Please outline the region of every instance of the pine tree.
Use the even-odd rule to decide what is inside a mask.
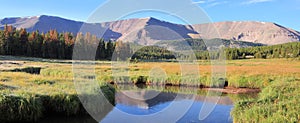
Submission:
[[[5,36],[4,31],[0,31],[0,55],[5,55],[6,54],[5,47],[6,41],[5,43],[6,39],[5,41]]]
[[[27,29],[21,29],[19,33],[19,39],[18,37],[19,42],[18,40],[19,48],[17,52],[17,55],[20,55],[25,56],[26,54],[27,46],[28,38],[28,34],[26,30]]]
[[[106,59],[111,60],[112,58],[112,57],[114,50],[114,46],[111,40],[109,40],[109,41],[106,45]]]

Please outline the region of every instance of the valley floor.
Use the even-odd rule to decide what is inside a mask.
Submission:
[[[60,113],[64,112],[68,116],[82,113],[82,108],[80,102],[77,97],[73,81],[75,75],[80,75],[78,79],[87,80],[95,80],[99,85],[103,85],[110,93],[109,95],[113,95],[113,90],[108,86],[104,86],[106,83],[135,83],[144,82],[149,85],[154,84],[160,85],[164,84],[169,85],[188,85],[195,86],[216,87],[223,86],[216,82],[211,82],[212,65],[210,61],[198,61],[192,65],[199,67],[200,78],[195,78],[189,75],[182,77],[181,70],[181,64],[176,62],[149,62],[129,63],[128,67],[124,67],[125,72],[129,74],[129,78],[119,67],[113,66],[118,64],[106,61],[96,61],[93,65],[92,69],[75,69],[79,66],[72,64],[75,61],[67,60],[51,60],[32,58],[28,58],[4,56],[0,56],[0,91],[1,95],[0,103],[1,113],[0,121],[12,120],[15,119],[31,121],[39,119],[43,114],[43,110],[48,109],[53,109],[53,112]],[[298,87],[300,79],[300,64],[299,60],[289,59],[254,59],[252,60],[235,60],[226,62],[226,77],[222,79],[229,83],[227,89],[234,88],[249,88],[262,90],[258,100],[244,101],[237,103],[232,114],[235,122],[254,121],[246,118],[242,118],[243,116],[260,118],[258,121],[267,121],[271,122],[276,120],[269,120],[268,118],[278,116],[283,119],[282,121],[300,121],[300,116],[298,112],[300,100],[295,98],[299,96]],[[279,111],[284,111],[281,113],[272,113],[271,110],[275,112],[275,109],[268,107],[263,108],[263,110],[253,109],[262,106],[270,105],[275,107],[282,106]],[[292,100],[288,104],[284,104],[286,99]],[[16,115],[15,112],[21,112],[20,116]],[[51,104],[44,104],[50,100]],[[49,105],[49,107],[43,107],[43,105]],[[18,101],[22,102],[26,104],[20,104]],[[258,115],[264,115],[260,117],[255,117]],[[11,112],[7,112],[9,107]],[[24,110],[26,109],[35,109],[33,110]],[[24,115],[29,113],[30,116]],[[160,76],[157,78],[154,76]]]

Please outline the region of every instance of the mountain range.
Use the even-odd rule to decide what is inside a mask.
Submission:
[[[216,38],[239,41],[244,41],[269,45],[282,44],[284,43],[300,41],[300,32],[280,25],[275,23],[266,22],[244,21],[234,21],[210,23],[203,24],[187,25],[176,24],[164,21],[151,17],[145,18],[131,19],[99,23],[86,23],[53,16],[41,15],[42,16],[22,17],[5,18],[0,20],[0,28],[3,29],[6,24],[11,25],[17,28],[26,28],[30,32],[38,30],[41,32],[47,32],[53,28],[59,32],[71,32],[75,34],[79,32],[85,33],[88,32],[104,39],[119,40],[124,40],[133,42],[137,42],[141,44],[153,44],[162,40],[177,40],[189,38],[197,38],[212,39]]]

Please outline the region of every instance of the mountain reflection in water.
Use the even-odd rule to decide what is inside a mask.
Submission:
[[[166,122],[177,119],[176,121],[181,122],[220,122],[224,123],[229,122],[233,122],[230,116],[230,112],[233,106],[233,101],[227,96],[210,96],[202,95],[186,94],[182,94],[171,92],[160,92],[153,90],[125,90],[117,92],[115,97],[116,101],[116,106],[101,122],[105,123],[116,122],[140,123],[141,122],[155,122],[157,121],[162,122]],[[205,120],[201,121],[198,119],[200,110],[205,100],[209,103],[213,103],[219,100],[215,108],[209,116]],[[145,118],[143,119],[144,116],[148,116],[155,115],[165,112],[167,109],[172,111],[164,117],[160,119],[156,119],[156,121],[150,121]],[[184,115],[180,118],[174,116],[179,116],[175,113],[181,113],[183,108],[187,108],[185,106],[190,104],[189,108],[187,112],[183,112]],[[174,102],[174,104],[178,103],[183,105],[178,105],[175,108],[169,109]]]

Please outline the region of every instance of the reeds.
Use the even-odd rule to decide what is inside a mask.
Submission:
[[[27,94],[11,95],[1,94],[0,97],[0,121],[3,122],[15,122],[19,121],[26,122],[34,122],[38,120],[38,119],[42,117],[44,109],[42,105],[42,102],[40,98],[34,95]]]

